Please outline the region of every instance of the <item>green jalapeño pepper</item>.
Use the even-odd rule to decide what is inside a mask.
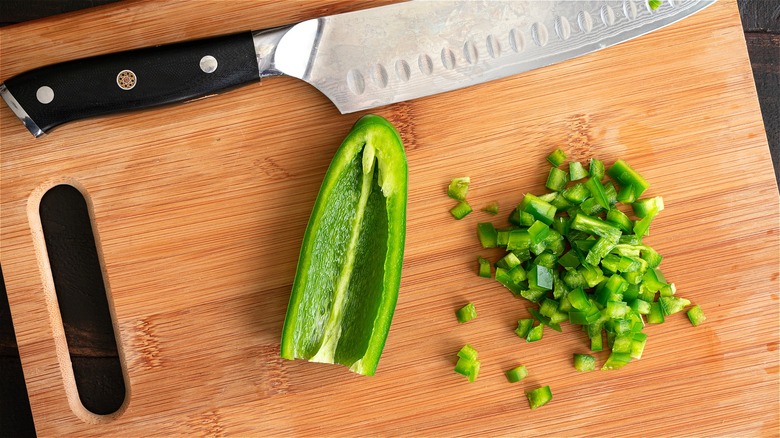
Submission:
[[[374,115],[367,115],[358,120],[337,151],[326,173],[305,232],[284,325],[281,343],[281,357],[288,359],[300,358],[315,362],[336,363],[348,366],[351,371],[364,375],[374,374],[387,337],[400,285],[405,236],[407,193],[407,165],[403,144],[395,128],[384,118]]]

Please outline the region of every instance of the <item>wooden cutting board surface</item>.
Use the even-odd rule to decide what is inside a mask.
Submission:
[[[4,105],[0,111],[2,135],[2,266],[38,435],[157,436],[175,434],[200,435],[698,435],[767,436],[779,434],[778,306],[780,254],[778,195],[735,1],[722,1],[691,18],[631,42],[558,65],[463,90],[376,109],[398,127],[406,144],[410,169],[407,247],[398,306],[376,377],[361,377],[339,367],[278,358],[280,335],[303,232],[320,183],[334,151],[359,114],[342,115],[311,86],[282,77],[184,105],[68,124],[35,141]],[[700,304],[709,319],[696,329],[679,313],[662,325],[648,327],[649,341],[642,359],[619,371],[579,373],[571,365],[571,353],[588,351],[587,337],[566,323],[563,333],[547,331],[542,342],[529,344],[513,335],[516,320],[527,316],[526,305],[496,283],[476,276],[475,256],[499,256],[481,249],[474,233],[476,222],[493,219],[478,211],[459,222],[450,218],[446,186],[451,177],[471,175],[470,201],[478,207],[497,199],[502,207],[499,223],[526,192],[541,193],[548,168],[543,158],[557,146],[577,160],[624,158],[653,184],[647,195],[663,195],[667,209],[655,220],[647,242],[666,256],[661,267],[680,295]],[[40,232],[36,203],[48,188],[64,181],[85,192],[92,211],[129,386],[129,402],[117,416],[105,418],[91,415],[79,405],[64,346]],[[132,1],[0,30],[1,79],[37,66],[88,55],[281,24],[366,7],[369,1],[202,1]],[[453,372],[456,351],[466,342],[478,348],[483,365],[479,380],[472,384]],[[550,384],[555,397],[549,405],[531,412],[523,391]],[[478,319],[459,326],[453,311],[470,300],[477,305]],[[526,364],[531,375],[521,383],[508,384],[502,372],[519,364]]]

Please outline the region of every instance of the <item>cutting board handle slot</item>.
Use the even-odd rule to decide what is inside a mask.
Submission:
[[[31,199],[29,213],[43,277],[44,290],[60,367],[69,404],[74,413],[88,423],[101,423],[113,420],[123,412],[129,400],[129,389],[126,367],[108,283],[100,250],[98,237],[93,226],[94,216],[92,204],[83,187],[74,180],[63,183],[49,184],[35,191]]]

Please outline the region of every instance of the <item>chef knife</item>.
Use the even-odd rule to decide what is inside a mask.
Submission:
[[[0,84],[0,96],[36,138],[66,121],[186,101],[208,96],[271,76],[286,75],[304,80],[326,95],[343,114],[448,91],[512,75],[570,59],[632,39],[675,22],[711,5],[715,0],[665,0],[651,7],[648,0],[551,0],[473,1],[437,0],[407,2],[313,19],[280,27],[120,52],[45,66],[19,74]]]

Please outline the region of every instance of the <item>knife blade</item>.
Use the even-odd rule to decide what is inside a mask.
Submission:
[[[647,0],[530,0],[490,1],[420,0],[317,18],[280,27],[120,52],[40,67],[7,79],[0,87],[0,94],[13,112],[36,138],[57,126],[73,120],[197,99],[273,76],[286,75],[306,81],[330,99],[341,113],[350,113],[453,90],[544,67],[620,43],[667,26],[709,6],[717,0],[667,0],[654,10]]]

